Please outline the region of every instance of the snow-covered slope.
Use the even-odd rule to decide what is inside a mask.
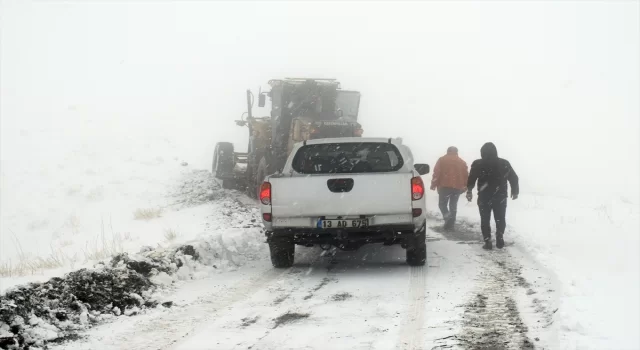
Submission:
[[[208,176],[189,175],[193,169],[192,162],[202,153],[191,151],[193,145],[185,142],[180,130],[173,131],[157,122],[147,125],[127,124],[121,116],[110,120],[106,116],[92,117],[81,111],[67,111],[55,122],[42,118],[15,120],[3,116],[0,213],[0,290],[13,284],[4,278],[28,275],[22,281],[47,275],[50,268],[78,267],[87,261],[119,252],[135,250],[142,245],[164,244],[191,238],[200,233],[199,220],[187,220],[193,213],[175,210],[191,191],[200,191],[202,196],[213,195],[213,184]],[[206,213],[206,208],[195,209],[199,217]]]

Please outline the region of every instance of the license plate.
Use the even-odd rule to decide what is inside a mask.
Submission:
[[[368,226],[368,219],[322,219],[318,220],[317,224],[317,228],[325,229],[338,228],[364,228]]]

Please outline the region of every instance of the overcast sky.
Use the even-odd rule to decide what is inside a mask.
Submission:
[[[483,143],[492,140],[520,174],[522,192],[569,193],[613,192],[638,199],[640,107],[640,7],[638,1],[392,2],[273,2],[171,1],[103,2],[2,0],[0,71],[1,152],[4,175],[11,161],[45,149],[21,143],[21,131],[54,129],[46,149],[52,153],[58,143],[69,142],[89,131],[77,121],[92,120],[95,128],[116,143],[120,135],[162,134],[176,139],[191,155],[193,164],[209,169],[214,142],[228,140],[246,148],[247,131],[232,123],[245,111],[244,89],[266,87],[268,79],[288,76],[337,77],[345,88],[362,91],[360,120],[367,136],[403,137],[420,159],[433,165],[449,145],[457,145],[468,164],[476,158]]]

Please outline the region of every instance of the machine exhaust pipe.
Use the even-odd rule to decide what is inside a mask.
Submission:
[[[250,90],[248,88],[247,93],[247,113],[248,119],[252,118],[252,116],[253,96]]]

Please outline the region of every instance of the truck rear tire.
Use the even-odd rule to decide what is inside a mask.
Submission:
[[[424,227],[422,230],[415,234],[415,236],[411,238],[407,245],[406,252],[406,259],[407,263],[411,266],[421,266],[425,265],[427,253],[426,248],[426,230]]]
[[[272,264],[275,268],[288,268],[292,266],[294,261],[295,249],[295,244],[291,240],[277,237],[273,237],[269,243],[270,253]]]

